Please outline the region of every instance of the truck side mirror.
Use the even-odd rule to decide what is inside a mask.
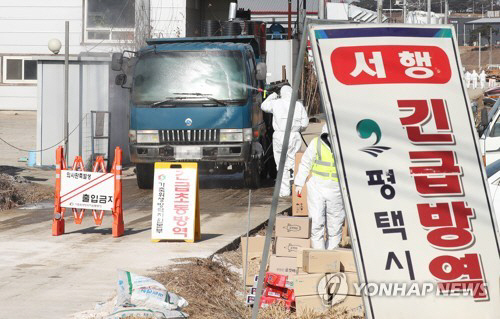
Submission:
[[[259,62],[256,67],[256,79],[259,81],[265,81],[267,76],[267,67],[265,63],[261,62]]]
[[[118,74],[115,78],[115,84],[121,86],[122,88],[124,84],[125,85],[127,81],[127,77],[126,74]]]
[[[114,71],[120,71],[122,70],[123,58],[123,53],[114,53],[112,54],[111,69]]]

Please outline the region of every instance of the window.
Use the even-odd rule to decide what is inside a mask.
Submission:
[[[135,17],[135,0],[87,0],[85,10],[85,41],[92,42],[106,41],[111,42],[130,41],[134,40]]]
[[[33,60],[29,57],[3,57],[3,83],[36,83],[37,79],[37,61]]]
[[[249,50],[247,53],[247,60],[249,64],[250,70],[250,75],[251,79],[250,80],[252,84],[253,87],[256,88],[258,84],[257,85],[256,74],[256,67],[255,60],[253,55]],[[257,92],[256,90],[255,93]]]
[[[499,137],[500,135],[500,116],[496,121],[492,127],[491,131],[489,135],[491,137]]]
[[[226,101],[243,100],[247,98],[247,76],[241,51],[223,50],[210,50],[208,51],[164,51],[160,53],[150,53],[141,55],[136,65],[133,86],[133,102],[138,105],[150,105],[156,101],[172,100],[174,104],[205,103],[214,102],[210,98]],[[183,96],[183,93],[195,93],[191,95]]]

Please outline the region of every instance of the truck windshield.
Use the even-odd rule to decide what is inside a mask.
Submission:
[[[156,102],[166,100],[178,100],[182,104],[187,101],[205,103],[210,100],[202,95],[209,96],[213,99],[224,101],[243,100],[247,98],[247,91],[245,67],[241,51],[224,51],[212,50],[210,51],[176,51],[156,53],[149,53],[141,57],[136,65],[133,86],[133,100],[136,105],[150,105]],[[180,99],[178,94],[185,92],[196,92],[198,95]]]

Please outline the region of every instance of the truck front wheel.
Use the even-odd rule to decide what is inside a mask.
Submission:
[[[136,164],[136,175],[138,187],[141,189],[152,189],[153,187],[154,171],[154,164]]]
[[[244,179],[245,187],[253,189],[256,189],[260,187],[261,183],[261,161],[258,159],[252,159],[246,166],[245,170],[244,171]]]

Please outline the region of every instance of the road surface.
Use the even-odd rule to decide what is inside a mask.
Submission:
[[[96,303],[107,300],[114,292],[118,269],[125,269],[145,275],[157,267],[168,265],[176,258],[209,256],[246,232],[248,193],[234,177],[201,177],[201,219],[202,241],[193,244],[165,242],[153,243],[150,239],[152,191],[138,190],[131,168],[124,173],[124,199],[125,235],[115,239],[111,235],[112,218],[108,213],[99,227],[94,226],[92,216],[87,212],[82,225],[74,225],[72,217],[66,218],[66,235],[51,237],[51,221],[53,209],[50,202],[32,209],[19,209],[0,212],[0,318],[68,318],[74,313],[94,308]],[[255,227],[267,219],[271,201],[273,184],[252,192],[251,227]],[[283,210],[290,206],[289,200],[282,200],[278,209]]]

